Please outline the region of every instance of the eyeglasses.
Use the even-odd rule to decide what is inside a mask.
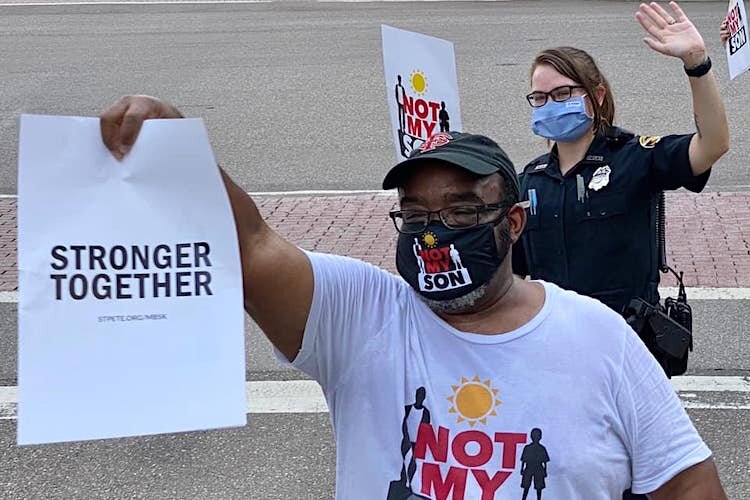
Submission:
[[[547,102],[550,96],[554,102],[563,102],[571,98],[573,89],[584,88],[582,85],[564,85],[555,88],[548,92],[537,91],[530,93],[525,97],[531,106],[536,108],[544,106]]]
[[[422,233],[427,227],[430,222],[432,214],[437,214],[444,225],[450,229],[458,230],[471,228],[481,224],[485,224],[497,222],[505,216],[512,206],[506,204],[492,203],[494,204],[458,206],[445,208],[435,211],[413,210],[399,210],[391,211],[389,215],[399,233],[406,234],[415,234]],[[493,218],[488,216],[494,212],[497,216]],[[496,213],[499,209],[501,213]]]

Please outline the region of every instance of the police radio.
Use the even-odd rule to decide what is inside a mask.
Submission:
[[[688,303],[682,280],[682,274],[678,275],[670,268],[680,282],[678,298],[667,297],[663,304],[652,304],[640,298],[633,298],[625,310],[625,316],[628,323],[642,338],[664,370],[668,377],[684,374],[687,369],[688,358],[689,352],[693,350],[692,328],[692,310]]]
[[[673,273],[679,285],[677,297],[666,297],[663,305],[659,303],[653,304],[639,298],[633,299],[625,309],[624,314],[628,323],[639,335],[660,364],[668,377],[684,374],[687,369],[689,352],[693,350],[692,325],[692,309],[688,303],[682,272],[678,273],[667,264],[666,257],[665,214],[665,196],[663,192],[659,195],[657,206],[657,241],[659,256],[659,271],[663,273]]]
[[[673,272],[679,283],[679,289],[677,298],[667,297],[664,301],[664,308],[668,317],[683,328],[687,334],[687,346],[689,351],[693,351],[692,323],[692,311],[691,307],[687,302],[687,298],[683,281],[683,272],[677,274],[673,269],[667,266],[668,271]],[[688,353],[686,350],[682,356],[673,358],[669,360],[669,367],[668,376],[684,374],[687,369],[688,357]]]
[[[665,194],[661,191],[657,206],[657,237],[660,260],[660,271],[664,273],[671,272],[675,277],[679,285],[677,298],[667,297],[664,302],[664,308],[671,319],[684,328],[690,333],[688,345],[689,351],[693,351],[692,326],[692,309],[687,302],[687,297],[683,280],[683,272],[678,273],[667,264],[666,253],[666,223]],[[669,367],[668,376],[684,374],[687,369],[688,357],[687,350],[681,358],[668,360]]]

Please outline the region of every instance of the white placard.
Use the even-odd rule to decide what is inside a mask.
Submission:
[[[750,47],[748,43],[748,26],[747,15],[743,0],[730,0],[727,19],[727,23],[730,35],[725,48],[728,60],[728,65],[731,79],[746,72],[750,67]]]
[[[21,117],[19,157],[19,399],[18,444],[28,444],[119,437],[245,425],[246,413],[242,286],[237,238],[230,205],[201,119],[145,121],[136,144],[123,161],[117,161],[103,145],[98,118],[25,115]]]
[[[454,48],[451,42],[425,35],[382,25],[381,30],[386,88],[391,118],[397,161],[405,160],[412,150],[419,147],[428,137],[439,131],[462,131]]]

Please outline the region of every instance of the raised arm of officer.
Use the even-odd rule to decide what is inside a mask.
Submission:
[[[301,346],[305,326],[312,301],[313,277],[311,266],[308,259],[300,249],[282,238],[265,223],[252,199],[222,170],[222,177],[229,196],[237,229],[243,276],[245,309],[258,324],[276,348],[290,360],[294,359]],[[101,114],[101,130],[104,143],[114,156],[121,160],[129,151],[135,142],[144,120],[164,118],[183,118],[182,114],[174,107],[158,99],[149,96],[135,95],[123,97]]]
[[[651,36],[644,38],[644,42],[655,51],[682,60],[691,85],[696,132],[691,141],[689,148],[689,160],[695,176],[705,173],[729,148],[729,135],[727,118],[716,80],[710,69],[710,64],[704,40],[696,28],[676,2],[670,2],[672,15],[658,4],[654,2],[650,4],[642,4],[636,14],[637,20]]]

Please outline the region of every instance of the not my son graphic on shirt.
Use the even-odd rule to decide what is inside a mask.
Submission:
[[[402,465],[398,479],[391,481],[386,500],[443,499],[447,500],[468,499],[467,490],[480,491],[482,499],[494,499],[497,492],[515,487],[519,499],[526,500],[531,489],[535,489],[535,497],[540,500],[546,487],[548,452],[542,443],[543,431],[534,427],[529,433],[480,431],[478,424],[488,424],[488,418],[497,415],[496,408],[502,404],[498,396],[499,391],[490,382],[475,377],[470,380],[462,378],[459,384],[452,387],[452,393],[447,399],[452,403],[449,412],[457,424],[468,423],[468,429],[462,430],[443,427],[434,423],[430,408],[430,398],[424,386],[416,389],[413,403],[406,405],[401,429],[402,435],[400,450]],[[511,483],[507,480],[516,470],[521,474],[521,484]]]

